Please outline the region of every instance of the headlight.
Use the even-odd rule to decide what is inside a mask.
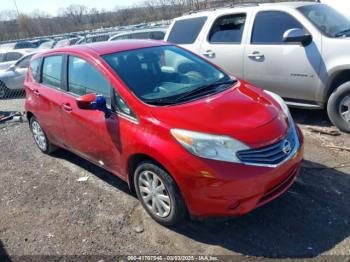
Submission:
[[[177,129],[172,129],[171,132],[175,139],[191,153],[197,156],[209,159],[224,161],[229,162],[241,163],[241,162],[236,155],[236,151],[246,150],[250,148],[243,143],[227,136],[215,135],[208,134],[190,131]]]
[[[281,107],[283,111],[288,117],[290,119],[292,119],[290,111],[284,100],[280,96],[275,93],[265,90],[264,91],[264,92],[271,96],[274,99],[278,102]]]

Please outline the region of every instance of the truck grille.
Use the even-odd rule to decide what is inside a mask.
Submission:
[[[237,157],[245,164],[273,166],[281,164],[283,162],[291,156],[291,154],[294,154],[296,150],[299,146],[299,142],[295,127],[293,126],[288,133],[287,136],[280,141],[274,144],[264,147],[256,149],[251,149],[237,152]]]

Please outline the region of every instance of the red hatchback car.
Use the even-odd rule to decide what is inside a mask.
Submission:
[[[271,201],[286,191],[293,183],[299,171],[303,153],[303,135],[294,122],[287,107],[279,96],[262,90],[226,74],[223,70],[200,57],[175,45],[151,40],[129,40],[58,49],[39,54],[32,59],[25,82],[27,115],[35,141],[41,151],[48,154],[58,147],[67,149],[105,169],[125,180],[136,194],[147,212],[159,223],[169,226],[181,222],[186,215],[201,216],[236,216],[245,214]]]

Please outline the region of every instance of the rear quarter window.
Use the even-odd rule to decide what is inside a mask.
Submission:
[[[176,21],[173,26],[170,33],[168,38],[167,41],[172,42],[176,44],[190,44],[194,43],[200,32],[207,19],[207,17],[196,17],[198,18],[185,19]]]
[[[40,82],[40,71],[41,59],[39,58],[37,59],[35,59],[31,61],[29,66],[30,68],[31,74],[33,78],[36,82]]]

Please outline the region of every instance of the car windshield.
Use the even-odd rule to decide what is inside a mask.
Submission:
[[[308,5],[300,7],[297,9],[309,20],[324,34],[329,37],[346,37],[350,36],[350,20],[331,7],[327,5],[321,4],[317,4],[313,5]]]
[[[138,98],[147,103],[160,105],[173,104],[191,100],[223,90],[231,86],[236,81],[204,60],[176,46],[159,46],[115,53],[102,56],[105,60]]]

